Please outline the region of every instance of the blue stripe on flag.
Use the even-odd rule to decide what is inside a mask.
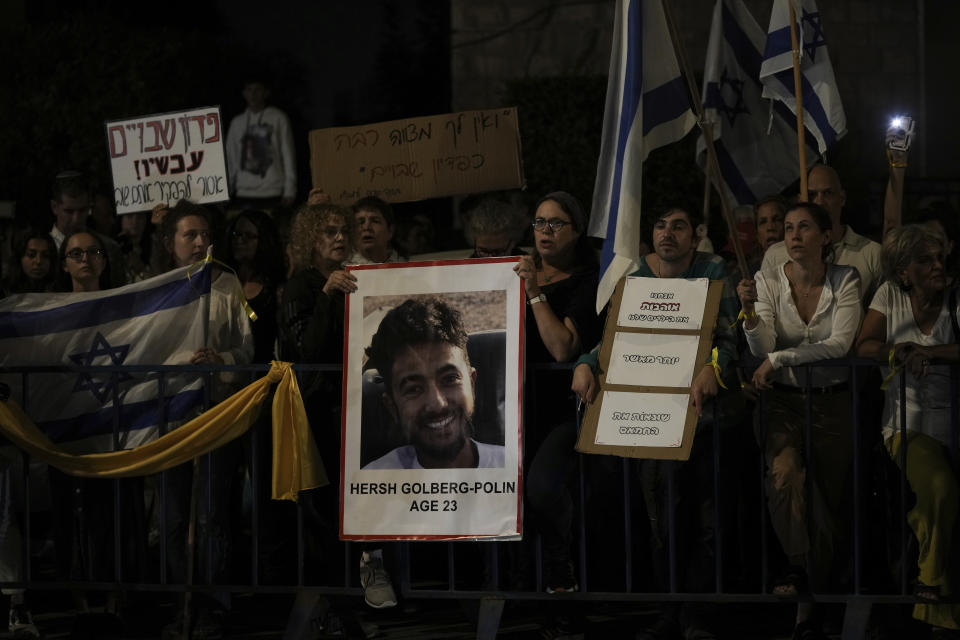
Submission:
[[[69,304],[48,310],[31,312],[12,312],[0,315],[0,339],[45,335],[70,330],[76,330],[183,306],[197,299],[210,290],[210,270],[208,266],[188,280],[186,278],[155,287],[109,297]]]
[[[606,235],[601,254],[601,275],[606,271],[613,259],[623,171],[623,162],[627,141],[640,104],[643,75],[642,40],[642,13],[639,0],[629,2],[626,19],[628,28],[626,41],[620,44],[626,51],[626,66],[621,99],[616,158],[607,223]]]
[[[38,423],[38,427],[54,442],[74,441],[94,436],[113,434],[113,407],[107,407],[95,412],[71,418],[47,421]],[[120,405],[120,433],[130,432],[159,424],[157,398]],[[165,399],[167,422],[181,421],[191,410],[203,401],[203,388],[180,392]]]
[[[837,134],[824,110],[819,98],[805,74],[801,73],[801,87],[803,107],[813,120],[822,135],[826,148],[831,147],[837,138]],[[787,69],[773,75],[784,87],[795,99],[793,69]],[[820,148],[816,144],[813,148]]]
[[[680,117],[689,109],[690,101],[687,93],[686,84],[682,77],[678,77],[650,91],[644,93],[643,98],[644,109],[643,116],[643,135],[647,134],[654,128],[660,124],[674,120]]]
[[[742,203],[749,203],[756,202],[758,199],[749,186],[736,163],[724,146],[722,138],[715,140],[714,146],[717,153],[717,158],[722,176],[728,187],[733,194],[737,202]]]
[[[751,40],[743,30],[733,14],[731,13],[727,4],[723,2],[722,9],[723,32],[730,49],[734,54],[738,64],[743,70],[746,76],[758,86],[762,84],[759,78],[763,59]]]
[[[793,49],[792,45],[791,28],[787,26],[768,33],[766,43],[764,54],[764,59],[770,59],[785,53],[791,53]]]

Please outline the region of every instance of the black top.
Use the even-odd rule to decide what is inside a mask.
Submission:
[[[312,363],[342,363],[344,332],[345,297],[339,291],[330,296],[321,291],[328,280],[315,268],[307,268],[296,273],[286,284],[279,313],[280,358],[291,362]]]
[[[278,307],[276,289],[272,284],[265,283],[262,289],[255,297],[248,299],[248,303],[257,315],[257,321],[251,324],[254,341],[254,354],[253,363],[268,363],[275,358],[274,349],[278,329],[277,318]]]
[[[578,333],[581,343],[581,351],[586,352],[593,348],[601,339],[603,328],[603,316],[598,316],[595,309],[599,275],[597,268],[587,268],[555,283],[550,283],[540,287],[541,291],[547,298],[547,303],[561,321],[565,318],[570,318]],[[526,312],[526,358],[528,363],[549,363],[555,361],[541,339],[533,312],[533,307],[528,304]],[[570,360],[575,361],[579,353]]]

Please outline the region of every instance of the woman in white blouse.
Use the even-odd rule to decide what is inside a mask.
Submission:
[[[767,492],[771,521],[792,568],[775,586],[774,594],[792,597],[807,590],[809,583],[822,588],[828,581],[843,519],[838,516],[845,493],[853,443],[850,421],[850,403],[846,368],[809,368],[810,381],[801,365],[846,356],[852,345],[862,318],[860,280],[855,268],[830,264],[832,224],[828,213],[817,204],[801,203],[788,210],[784,223],[786,244],[790,260],[772,270],[759,271],[753,280],[741,280],[737,289],[745,316],[744,331],[752,354],[763,359],[752,380],[759,390],[767,390],[765,424],[761,431],[767,469]],[[805,451],[806,393],[812,393],[812,453]],[[797,619],[798,629],[812,625],[802,607]],[[805,480],[811,459],[814,473],[808,494]]]
[[[940,232],[925,225],[906,225],[887,233],[881,256],[887,280],[878,290],[867,313],[858,341],[857,354],[889,363],[892,356],[895,369],[889,382],[883,416],[883,437],[888,451],[895,462],[901,465],[901,369],[905,370],[906,428],[907,437],[906,474],[911,489],[916,495],[916,503],[906,517],[919,542],[919,574],[914,586],[915,596],[931,604],[916,604],[913,616],[941,630],[960,628],[960,604],[935,604],[956,591],[951,586],[952,538],[960,506],[960,489],[950,463],[951,422],[950,413],[952,404],[949,366],[932,362],[960,361],[957,289],[949,287],[944,265],[947,240]]]

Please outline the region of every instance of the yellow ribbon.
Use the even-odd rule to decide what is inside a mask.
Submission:
[[[190,265],[187,273],[188,281],[191,279],[193,267],[200,265],[201,266],[209,263],[213,263],[219,265],[234,274],[237,278],[237,297],[250,320],[254,322],[259,318],[248,302],[238,276],[233,268],[209,255],[202,260]]]
[[[154,474],[184,463],[224,445],[245,433],[258,418],[262,405],[272,385],[277,384],[272,406],[273,448],[272,499],[296,501],[300,491],[330,484],[310,430],[296,378],[290,363],[275,361],[266,375],[190,421],[155,440],[132,449],[103,453],[75,455],[66,452],[48,439],[14,401],[0,402],[0,432],[14,444],[35,458],[51,465],[70,475],[101,478],[133,477]]]
[[[899,370],[895,362],[895,351],[892,347],[889,351],[888,363],[890,370],[889,374],[883,379],[880,389],[886,391],[893,378],[898,374]]]
[[[721,368],[718,362],[718,347],[713,347],[711,354],[711,359],[710,364],[713,368],[716,379],[720,386],[724,389],[729,389],[722,380],[721,375]]]
[[[757,314],[755,310],[748,314],[744,313],[742,308],[734,322],[727,327],[733,329],[740,321],[757,317]]]

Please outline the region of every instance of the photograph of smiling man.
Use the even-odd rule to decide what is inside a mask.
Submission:
[[[518,280],[512,270],[517,258],[376,265],[349,267],[357,279],[357,292],[349,297],[345,376],[346,380],[341,491],[343,496],[342,537],[349,539],[382,538],[408,539],[412,538],[515,537],[520,532],[520,399],[523,301]]]
[[[409,299],[387,312],[366,351],[369,361],[380,372],[383,382],[382,402],[406,442],[366,465],[364,469],[465,468],[498,468],[503,466],[504,454],[501,431],[498,445],[474,440],[474,413],[477,370],[471,365],[467,350],[468,336],[459,310],[438,295]]]

